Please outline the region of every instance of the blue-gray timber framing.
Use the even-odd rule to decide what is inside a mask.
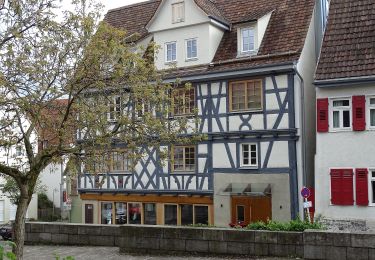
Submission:
[[[229,108],[229,81],[249,78],[252,74],[234,78],[229,75],[219,81],[215,80],[215,83],[219,83],[219,91],[213,95],[211,88],[212,81],[202,81],[192,83],[196,90],[196,103],[201,109],[199,116],[200,120],[199,129],[201,133],[207,133],[208,139],[198,144],[207,146],[207,153],[199,153],[197,144],[196,155],[196,160],[205,160],[205,164],[201,172],[196,165],[195,172],[179,173],[171,173],[170,163],[166,172],[160,162],[160,154],[156,148],[143,147],[142,152],[147,154],[144,161],[140,162],[142,170],[138,171],[134,170],[126,174],[104,174],[94,177],[88,174],[83,174],[84,178],[79,178],[79,192],[84,193],[113,193],[130,194],[134,193],[141,194],[183,194],[207,196],[212,196],[214,189],[214,173],[251,174],[264,174],[289,173],[290,178],[291,217],[295,218],[298,214],[298,194],[296,142],[298,141],[295,118],[294,79],[295,75],[293,70],[283,71],[282,72],[272,71],[261,75],[272,78],[273,89],[267,89],[263,87],[263,96],[275,93],[280,110],[267,110],[267,99],[264,98],[263,111],[251,113],[247,112],[239,113],[230,113]],[[240,167],[240,143],[257,143],[258,152],[265,152],[265,158],[263,164],[259,156],[258,169],[244,169]],[[289,167],[281,168],[272,168],[268,166],[273,146],[276,141],[283,141],[288,142],[289,162]],[[230,168],[215,168],[213,164],[214,144],[223,144],[230,163]],[[264,130],[253,130],[250,121],[254,115],[263,115]],[[279,88],[275,76],[280,75],[287,75],[288,81],[288,87]],[[241,122],[238,126],[238,131],[230,130],[230,116],[239,116]],[[288,129],[278,129],[284,114],[288,114]],[[276,120],[272,127],[267,119],[267,115],[277,115]],[[108,187],[99,187],[94,184],[105,178]],[[270,142],[266,151],[260,151],[262,142]],[[226,99],[226,111],[221,113],[222,98]],[[236,148],[235,161],[229,145],[234,144]],[[207,94],[203,94],[202,84],[206,84]],[[212,131],[214,122],[220,131]],[[171,182],[175,183],[178,188],[171,188]],[[283,101],[281,97],[281,92],[286,95]],[[114,188],[109,185],[114,183]],[[195,184],[191,187],[193,180]]]

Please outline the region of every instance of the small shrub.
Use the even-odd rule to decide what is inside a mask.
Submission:
[[[9,241],[5,244],[6,245],[10,246],[10,251],[9,249],[5,249],[4,246],[4,244],[0,245],[0,260],[16,260],[16,256],[15,255],[11,250],[15,245],[13,242]]]
[[[323,225],[321,223],[317,222],[313,223],[309,223],[308,221],[302,221],[299,219],[295,219],[297,220],[291,220],[290,222],[284,223],[270,220],[265,223],[265,222],[260,221],[253,223],[249,224],[246,228],[246,229],[253,230],[260,230],[279,231],[297,231],[301,232],[307,229],[324,229]]]

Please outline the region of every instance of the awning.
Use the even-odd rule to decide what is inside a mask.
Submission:
[[[267,183],[230,183],[223,189],[218,193],[221,195],[240,195],[259,196],[264,196],[271,195],[271,184]]]

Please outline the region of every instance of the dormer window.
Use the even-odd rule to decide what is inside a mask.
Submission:
[[[240,31],[241,43],[241,53],[247,53],[255,51],[255,32],[254,28],[250,27],[246,28],[242,28]]]
[[[165,44],[165,60],[167,63],[174,62],[175,62],[177,58],[176,47],[176,42],[170,42]]]
[[[184,2],[180,2],[172,4],[172,23],[175,23],[184,22],[185,18],[185,11]]]

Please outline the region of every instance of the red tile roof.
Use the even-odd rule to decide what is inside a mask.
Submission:
[[[328,24],[325,34],[319,61],[316,73],[315,80],[323,80],[358,77],[369,76],[375,76],[375,0],[331,0]]]
[[[225,32],[217,52],[213,60],[216,65],[212,67],[199,66],[205,70],[224,70],[234,68],[246,68],[263,65],[288,62],[292,62],[299,59],[299,55],[302,50],[310,23],[314,7],[315,0],[230,0],[195,0],[198,6],[208,15],[223,21],[228,21],[232,27],[231,31]],[[153,0],[112,10],[107,13],[105,20],[112,25],[119,28],[127,28],[129,34],[137,32],[142,36],[148,35],[145,27],[152,17],[161,2],[160,0]],[[258,53],[263,58],[259,59],[238,60],[233,62],[223,64],[222,61],[237,60],[237,34],[236,29],[243,23],[256,20],[272,11],[272,15]],[[288,55],[288,53],[293,53],[293,55]],[[267,59],[266,55],[270,55]]]

